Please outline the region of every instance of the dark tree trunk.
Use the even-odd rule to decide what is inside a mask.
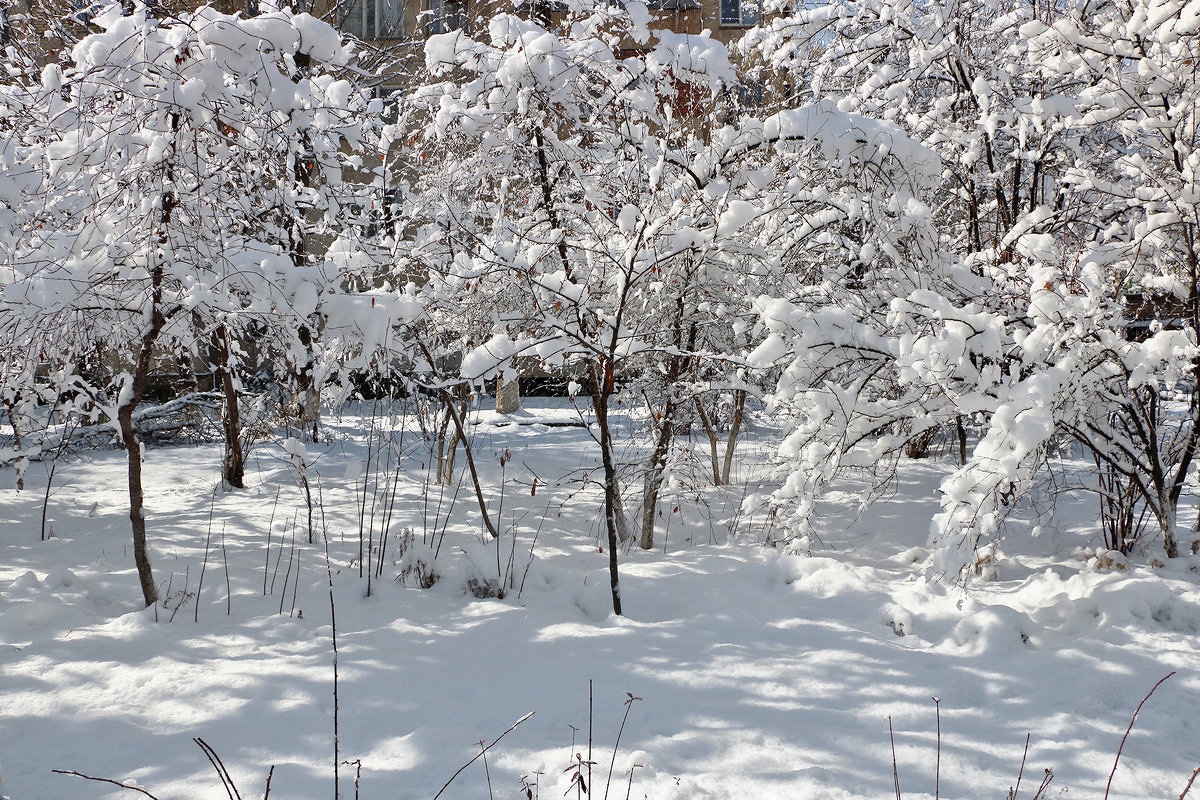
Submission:
[[[589,366],[589,386],[593,401],[601,450],[604,475],[604,504],[609,556],[610,584],[614,613],[622,616],[622,608],[617,557],[618,543],[622,533],[618,518],[618,514],[621,502],[615,462],[612,449],[612,439],[608,416],[608,404],[611,394],[613,377],[611,368],[605,360]]]
[[[492,521],[482,490],[481,484],[470,441],[465,430],[465,418],[469,400],[469,392],[464,384],[460,392],[462,407],[461,412],[457,405],[455,396],[443,388],[441,393],[454,426],[454,435],[462,444],[467,466],[485,527],[492,539],[499,539],[499,533]]]
[[[223,325],[218,328],[215,342],[218,361],[218,371],[221,390],[224,396],[224,412],[222,418],[224,434],[224,451],[222,467],[222,479],[228,485],[235,488],[244,488],[245,458],[241,440],[241,431],[238,395],[230,364],[230,352],[227,328]]]
[[[152,295],[151,322],[141,340],[131,388],[125,400],[117,409],[117,418],[128,460],[128,486],[130,501],[130,515],[133,537],[133,553],[146,607],[154,605],[158,600],[157,590],[148,556],[142,473],[142,459],[141,446],[133,422],[133,416],[146,390],[152,362],[154,346],[166,322],[161,306],[163,271],[161,266],[155,268],[152,278]]]

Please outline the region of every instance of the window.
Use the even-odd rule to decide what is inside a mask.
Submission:
[[[86,26],[90,23],[95,14],[102,10],[103,5],[98,2],[91,2],[88,0],[72,0],[70,18],[79,23]]]
[[[516,6],[516,13],[523,18],[531,20],[545,27],[549,27],[553,20],[555,15],[564,15],[568,10],[567,4],[561,0],[523,0]]]
[[[702,5],[696,0],[651,0],[647,5],[648,9],[652,11],[686,11],[700,9]]]
[[[720,22],[723,27],[747,27],[757,24],[761,16],[761,0],[721,0],[721,15]]]
[[[364,40],[383,38],[401,38],[404,34],[404,0],[354,0],[345,4],[349,9],[340,27],[344,31]]]
[[[429,0],[429,8],[425,15],[427,19],[426,28],[429,35],[465,29],[467,21],[467,5],[466,0]]]

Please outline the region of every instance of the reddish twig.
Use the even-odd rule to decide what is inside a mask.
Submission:
[[[1104,800],[1108,800],[1111,785],[1125,743],[1134,725],[1142,707],[1146,701],[1150,698],[1160,685],[1175,674],[1174,670],[1158,681],[1142,699],[1135,710],[1126,731],[1121,740],[1107,784],[1104,796]]]
[[[901,794],[898,776],[898,767],[895,749],[894,736],[891,717],[888,717],[889,729],[889,737],[891,744],[893,768],[894,782],[896,800],[901,800]]]
[[[1198,766],[1191,775],[1184,789],[1177,800],[1184,800],[1197,777],[1200,776],[1200,766]]]
[[[154,800],[159,800],[156,796],[141,788],[134,786],[130,786],[126,784],[112,779],[89,776],[77,771],[71,770],[52,769],[52,773],[71,775],[87,780],[111,784],[122,788],[138,792]]]
[[[1017,796],[1023,775],[1024,767],[1025,767],[1031,734],[1027,733],[1022,759],[1015,788],[1013,788],[1010,794],[1011,798],[1015,799]]]
[[[505,736],[536,713],[531,711],[517,721],[511,726],[497,737],[492,743],[482,748],[480,752],[455,772],[434,797],[433,800],[437,800],[458,775],[479,758],[489,749],[493,747]]]
[[[633,703],[642,699],[629,692],[626,692],[628,698],[625,702],[626,710],[619,729],[614,746],[612,758],[610,761],[610,767],[606,783],[605,800],[607,799],[611,779],[620,740]],[[590,764],[589,766],[589,777],[590,775]]]

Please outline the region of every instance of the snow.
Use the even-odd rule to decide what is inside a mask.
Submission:
[[[933,798],[937,697],[941,728],[940,797],[1000,796],[1014,784],[1030,732],[1025,781],[1053,767],[1054,789],[1099,798],[1132,711],[1160,677],[1175,672],[1146,703],[1122,752],[1110,798],[1177,796],[1195,764],[1200,691],[1200,561],[1189,556],[1156,568],[1099,551],[1091,502],[1065,502],[1036,538],[1018,519],[987,580],[962,588],[926,578],[925,529],[938,507],[936,486],[955,465],[942,459],[904,462],[893,492],[859,513],[854,480],[836,482],[819,508],[809,554],[787,555],[761,545],[769,520],[752,502],[741,517],[743,489],[676,492],[663,548],[620,554],[625,618],[611,615],[597,491],[582,475],[600,470],[586,406],[528,397],[519,415],[472,413],[473,443],[493,511],[502,503],[500,548],[483,540],[470,490],[427,483],[430,451],[413,418],[380,412],[372,425],[370,404],[326,417],[322,443],[260,443],[251,455],[246,491],[220,491],[218,446],[146,448],[147,512],[153,562],[164,602],[142,611],[129,540],[122,451],[93,451],[58,466],[47,511],[53,538],[38,540],[46,471],[33,464],[21,493],[6,487],[0,526],[0,755],[8,797],[128,798],[120,788],[51,772],[59,768],[129,782],[164,798],[224,798],[226,793],[192,736],[215,748],[245,797],[261,797],[272,764],[272,797],[328,798],[333,782],[333,659],[323,543],[306,541],[304,503],[288,455],[303,457],[328,530],[337,620],[341,760],[361,761],[361,797],[429,798],[487,742],[530,711],[537,712],[488,752],[488,776],[477,760],[441,796],[472,798],[515,794],[522,775],[550,797],[567,795],[574,752],[585,755],[591,688],[595,791],[604,785],[629,691],[634,697],[614,761],[611,794],[635,796],[653,798],[877,798],[893,794],[890,720],[904,797]],[[372,427],[372,452],[402,452],[395,516],[383,572],[368,595],[357,565],[360,500]],[[740,448],[737,471],[753,496],[774,423],[762,418]],[[473,596],[466,583],[496,579],[498,562],[513,580],[505,598]],[[429,565],[445,525],[433,588],[420,589],[407,567]],[[354,766],[341,766],[341,793],[353,792]],[[619,434],[639,423],[621,409],[613,418]],[[402,528],[413,534],[407,552],[399,554]]]
[[[716,229],[716,236],[727,236],[731,235],[752,221],[759,211],[753,204],[745,201],[735,200],[729,202],[728,206],[721,216]]]
[[[648,62],[650,69],[656,74],[668,71],[679,79],[695,83],[707,83],[715,94],[723,86],[737,85],[736,73],[730,64],[728,54],[724,44],[705,35],[699,36],[675,33],[667,30],[657,30],[658,43],[654,49]]]

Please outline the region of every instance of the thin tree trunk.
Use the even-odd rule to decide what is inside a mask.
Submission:
[[[15,401],[10,399],[6,404],[6,409],[8,418],[13,431],[14,447],[15,452],[22,450],[22,442]],[[19,468],[17,474],[16,488],[19,492],[24,489],[24,483],[23,470]]]
[[[1174,504],[1164,499],[1159,520],[1165,551],[1167,558],[1176,558],[1178,554],[1178,549],[1174,531],[1176,511]]]
[[[674,429],[675,402],[668,400],[663,412],[658,429],[658,435],[644,479],[643,492],[642,523],[639,543],[641,548],[647,550],[652,549],[654,545],[654,533],[657,505],[667,463],[667,457],[670,447]]]
[[[131,388],[124,403],[118,407],[117,418],[128,460],[128,488],[130,500],[130,517],[132,528],[134,557],[146,607],[154,605],[158,598],[157,590],[148,556],[142,473],[142,460],[141,445],[137,436],[132,417],[144,394],[148,381],[155,343],[166,321],[160,306],[163,272],[160,265],[154,270],[151,324],[142,337]]]
[[[603,362],[598,364],[593,363],[589,369],[589,380],[599,436],[604,474],[604,503],[609,555],[610,586],[614,613],[622,616],[622,608],[617,557],[618,541],[622,537],[618,519],[618,511],[621,501],[612,446],[612,438],[608,418],[608,402],[611,392],[612,369]]]
[[[734,452],[744,416],[744,411],[747,394],[745,389],[734,390],[734,407],[730,430],[726,443],[726,447],[721,475],[721,485],[729,484]]]
[[[230,352],[227,328],[222,324],[217,330],[215,343],[218,360],[218,371],[225,403],[222,418],[225,442],[222,469],[222,479],[228,485],[235,488],[244,488],[245,458],[241,440],[240,416],[238,395],[230,364]]]
[[[450,422],[455,420],[455,402],[462,402],[459,416],[465,418],[469,396],[458,387],[454,392],[443,392],[443,399],[446,405],[446,417],[439,436],[439,480],[444,485],[452,485],[454,480],[454,473],[458,443],[463,438],[457,423],[453,430],[449,430],[449,439],[446,435]]]
[[[149,324],[142,336],[131,385],[123,403],[117,408],[117,418],[128,460],[128,482],[134,558],[146,608],[156,604],[158,595],[148,555],[142,475],[142,449],[133,424],[133,414],[145,393],[152,363],[154,347],[169,317],[177,312],[178,307],[169,314],[163,312],[163,294],[164,270],[160,259],[165,255],[158,251],[151,273]],[[157,244],[165,249],[170,241],[168,235],[177,199],[170,191],[163,193]],[[172,132],[178,132],[181,117],[175,112],[171,117]],[[165,176],[168,181],[173,178],[173,169],[168,165]]]
[[[16,404],[14,400],[8,400],[5,405],[7,415],[13,432],[14,450],[19,452],[22,448],[22,442],[20,428],[18,421],[18,414],[16,410]]]
[[[730,480],[733,458],[743,419],[747,391],[743,389],[733,390],[733,413],[729,432],[726,438],[724,457],[719,456],[718,433],[714,418],[708,415],[699,396],[694,399],[699,418],[709,441],[710,458],[714,484],[716,486],[727,485]]]
[[[714,423],[705,410],[700,396],[695,396],[694,401],[699,419],[709,441],[710,459],[714,486],[722,486],[722,476],[720,468],[720,461],[718,451],[718,440],[717,431]]]
[[[457,429],[449,431],[449,436],[445,441],[445,450],[443,462],[443,471],[440,477],[440,482],[444,485],[452,485],[459,438]],[[448,421],[452,419],[454,415],[452,410],[448,407],[447,412]]]
[[[447,433],[450,423],[450,412],[444,409],[438,427],[436,441],[436,460],[435,471],[437,478],[439,484],[445,484],[444,475],[444,468],[446,452],[447,437]]]
[[[499,533],[492,521],[485,500],[473,455],[473,451],[465,430],[465,423],[464,419],[467,400],[466,395],[462,399],[464,414],[460,415],[455,404],[455,398],[449,391],[442,389],[441,391],[455,427],[455,437],[462,442],[464,454],[471,479],[485,527],[493,540],[499,538]]]
[[[1192,529],[1193,538],[1192,539],[1190,551],[1192,555],[1197,555],[1200,551],[1200,509],[1198,509],[1198,514]]]

